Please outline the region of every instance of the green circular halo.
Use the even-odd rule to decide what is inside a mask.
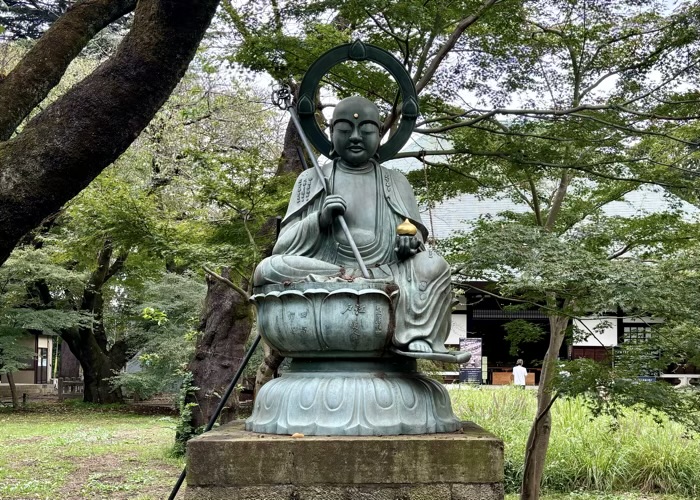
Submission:
[[[394,157],[406,143],[414,129],[415,124],[419,111],[416,89],[409,74],[401,63],[390,53],[378,47],[357,41],[351,43],[340,45],[322,54],[308,69],[301,83],[297,110],[302,128],[311,143],[325,156],[329,156],[332,146],[331,142],[319,127],[314,115],[316,110],[314,96],[320,82],[324,75],[334,66],[347,60],[362,61],[371,61],[380,65],[390,73],[398,83],[402,97],[401,120],[397,131],[387,142],[379,147],[378,153],[380,161],[387,161]]]

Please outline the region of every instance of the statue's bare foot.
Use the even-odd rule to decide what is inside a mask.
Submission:
[[[410,342],[407,347],[408,351],[414,352],[418,352],[431,353],[432,349],[429,343],[423,340],[415,340]]]

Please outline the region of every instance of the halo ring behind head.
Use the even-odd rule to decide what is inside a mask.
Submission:
[[[333,145],[320,128],[315,118],[315,94],[319,84],[324,75],[335,65],[348,60],[361,61],[372,61],[382,66],[394,77],[400,88],[402,100],[401,118],[399,126],[395,134],[384,144],[380,146],[378,153],[380,161],[387,161],[394,157],[409,139],[413,131],[418,114],[418,106],[417,95],[412,79],[404,67],[393,55],[378,47],[363,43],[358,40],[352,43],[340,45],[322,54],[308,69],[301,83],[297,108],[302,128],[311,143],[325,156],[329,156]]]

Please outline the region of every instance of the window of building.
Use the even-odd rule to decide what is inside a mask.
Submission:
[[[628,343],[639,343],[648,341],[651,337],[651,326],[645,325],[623,325],[623,342]]]

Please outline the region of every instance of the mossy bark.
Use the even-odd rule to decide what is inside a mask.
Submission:
[[[111,352],[103,350],[95,338],[94,334],[87,329],[79,329],[75,336],[65,337],[69,346],[80,362],[83,371],[84,383],[84,391],[83,402],[106,404],[123,402],[123,396],[121,390],[112,388],[109,381],[124,365],[126,358],[120,351],[118,355],[116,350]]]
[[[254,311],[248,300],[228,285],[213,277],[207,276],[207,293],[200,323],[200,335],[193,360],[188,364],[188,369],[193,375],[193,384],[197,389],[186,399],[186,403],[194,403],[198,405],[192,409],[192,428],[197,429],[206,425],[215,411],[235,372],[240,366],[245,354],[245,345],[249,337],[254,318]],[[235,418],[237,401],[235,390],[220,417],[220,422],[225,423]],[[220,276],[230,280],[230,270],[224,269]]]
[[[219,0],[142,0],[137,3],[132,28],[111,58],[27,123],[16,136],[8,139],[17,127],[17,120],[8,119],[0,141],[0,265],[4,262],[22,236],[76,195],[131,144],[166,100],[186,70],[217,7]],[[101,2],[82,1],[63,16],[72,22],[57,22],[54,30],[46,33],[46,40],[37,42],[37,51],[19,63],[0,88],[0,102],[9,99],[14,102],[15,94],[22,85],[33,86],[33,92],[24,105],[12,104],[12,116],[26,116],[34,107],[33,102],[43,99],[55,80],[37,78],[36,71],[61,74],[92,33],[101,23],[94,23],[86,31],[80,8]],[[102,25],[121,11],[110,7],[102,18]],[[53,51],[62,37],[80,39],[65,43],[63,50]],[[128,10],[130,1],[108,2]],[[13,76],[15,71],[25,71],[25,77]],[[44,42],[54,39],[56,44]]]
[[[46,32],[29,51],[18,65],[5,78],[0,80],[0,109],[4,110],[0,118],[0,140],[7,140],[33,108],[43,100],[52,87],[58,84],[69,64],[99,31],[135,8],[136,0],[82,0],[73,4]]]

